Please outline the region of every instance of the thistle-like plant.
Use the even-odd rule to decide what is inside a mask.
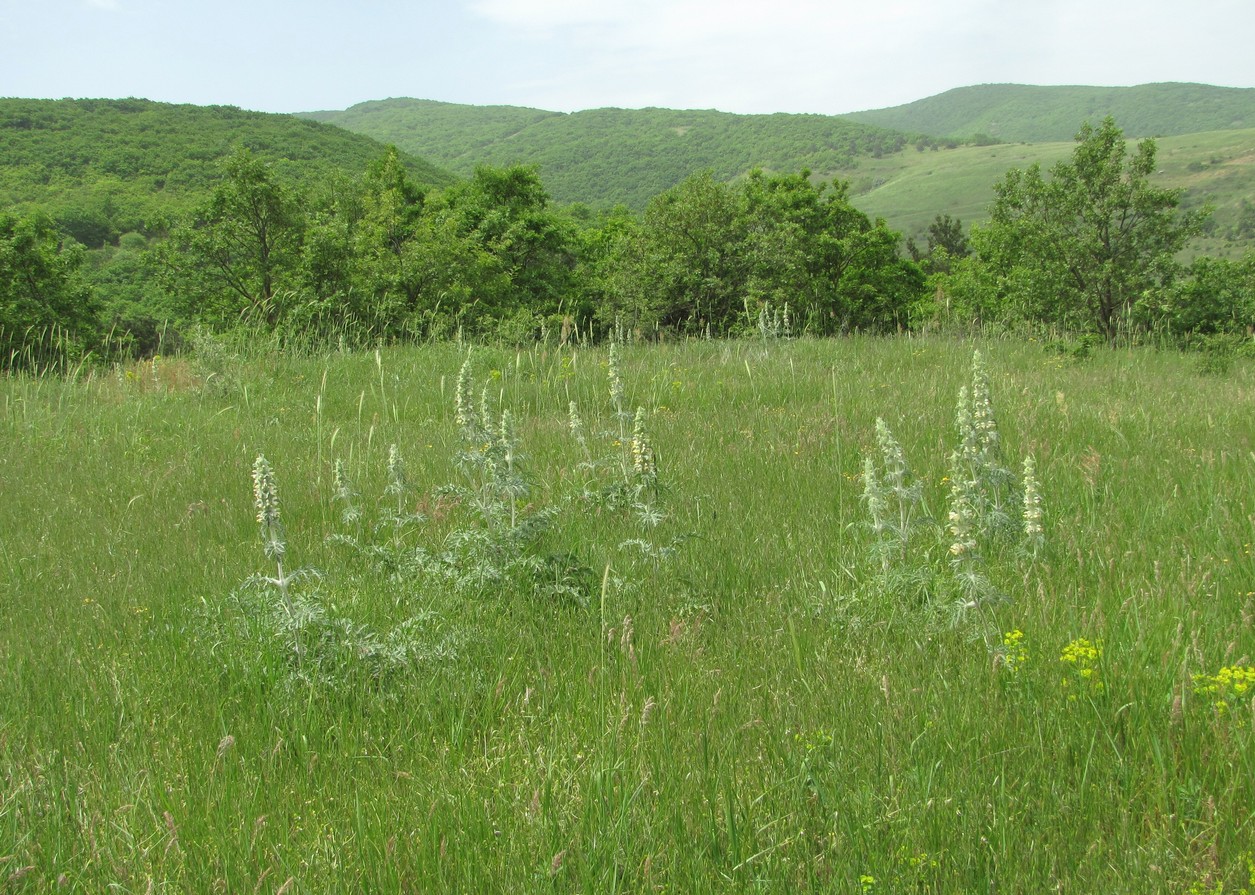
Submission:
[[[786,301],[779,306],[773,307],[770,302],[766,302],[760,306],[757,326],[761,337],[765,340],[787,339],[791,337],[791,318],[789,305]]]
[[[327,535],[327,542],[346,546],[368,559],[380,570],[395,577],[411,574],[422,563],[423,550],[413,545],[409,532],[416,525],[426,521],[424,514],[411,511],[412,489],[399,446],[393,442],[389,447],[386,471],[386,480],[375,517],[369,528],[370,538],[363,529],[364,512],[358,501],[358,493],[349,477],[346,464],[340,459],[335,460],[333,480],[333,501],[341,506],[341,523],[352,530]]]
[[[622,375],[617,341],[611,341],[608,358],[608,372],[610,396],[612,406],[616,417],[623,421],[631,416],[625,406],[625,387]]]
[[[928,561],[928,546],[917,543],[921,527],[931,524],[923,498],[922,484],[912,478],[902,447],[884,420],[877,418],[876,435],[879,463],[870,454],[863,459],[863,501],[867,507],[873,543],[872,551],[879,564],[878,588],[882,594],[890,594],[913,601],[923,598],[930,591],[934,576]]]
[[[1030,453],[1025,457],[1023,469],[1023,507],[1022,511],[1023,531],[1025,547],[1032,557],[1036,557],[1044,546],[1043,512],[1039,481],[1037,477],[1035,459]]]
[[[389,503],[381,509],[376,529],[388,529],[388,552],[379,556],[386,559],[396,572],[402,570],[412,561],[405,543],[406,533],[411,526],[427,521],[424,515],[409,510],[412,489],[407,471],[398,444],[391,443],[387,463],[387,480],[384,490],[385,497],[390,499]]]
[[[281,517],[279,493],[271,465],[264,455],[258,454],[252,470],[254,503],[265,555],[275,563],[276,573],[273,577],[264,575],[254,576],[245,584],[276,588],[279,594],[281,611],[276,619],[273,605],[267,607],[275,625],[285,637],[290,637],[295,658],[299,668],[303,660],[302,631],[310,617],[310,602],[295,598],[292,588],[293,584],[315,573],[309,570],[300,569],[292,571],[285,570],[284,562],[287,552],[286,536]]]
[[[901,563],[907,558],[910,541],[923,509],[921,483],[912,480],[903,449],[883,418],[877,418],[875,425],[877,443],[881,459],[879,471],[869,457],[864,462],[864,498],[871,516],[876,548],[881,560],[882,570],[887,572],[892,565]]]
[[[952,465],[971,485],[969,499],[978,536],[996,535],[1001,536],[1011,535],[1018,527],[1015,477],[1005,465],[992,399],[988,373],[981,352],[977,351],[973,355],[971,388],[961,387],[956,412],[956,426],[959,443]]]
[[[405,496],[408,490],[408,477],[400,454],[399,447],[396,443],[392,443],[389,448],[389,453],[387,463],[387,484],[384,492],[396,498],[397,504],[396,509],[398,516],[403,512]]]
[[[512,575],[534,578],[544,561],[535,554],[535,545],[558,511],[556,506],[535,509],[526,503],[530,490],[513,414],[506,408],[496,415],[488,385],[480,390],[478,406],[470,411],[471,377],[468,360],[459,376],[457,417],[463,446],[454,459],[463,479],[439,490],[452,496],[472,514],[467,524],[456,528],[449,534],[444,551],[426,559],[427,567],[452,580],[456,587],[478,589]]]
[[[1035,557],[1043,542],[1040,487],[1031,455],[1025,462],[1022,487],[1005,465],[991,394],[989,378],[982,354],[974,353],[971,384],[960,387],[955,416],[958,443],[950,455],[948,509],[944,520],[933,521],[923,500],[921,484],[911,479],[904,452],[882,418],[875,421],[879,463],[871,456],[864,458],[863,499],[869,514],[875,553],[879,560],[882,583],[900,591],[904,582],[925,593],[935,582],[928,578],[937,557],[931,550],[943,542],[950,576],[961,597],[952,604],[958,615],[984,604],[1005,599],[986,574],[986,551],[1005,537],[1021,537],[1028,552]],[[911,543],[918,529],[926,527],[939,534],[942,540],[916,546]]]
[[[446,662],[455,656],[453,641],[444,636],[434,637],[422,629],[426,620],[420,615],[407,620],[383,637],[371,629],[348,618],[331,616],[316,594],[298,593],[292,586],[305,577],[320,577],[311,570],[286,571],[287,541],[281,517],[279,495],[272,467],[263,454],[258,456],[252,470],[254,502],[265,555],[277,564],[275,576],[254,576],[237,592],[236,599],[245,610],[246,631],[256,638],[255,646],[263,651],[277,643],[286,645],[295,666],[290,680],[339,687],[363,672],[376,682],[384,675],[396,674],[428,660]],[[336,463],[337,500],[350,502],[355,495],[342,463]],[[273,589],[279,591],[280,601],[256,602],[256,593],[266,594]]]
[[[948,520],[949,547],[948,551],[953,566],[961,568],[973,562],[979,551],[979,545],[976,538],[979,517],[975,505],[975,483],[965,474],[966,470],[960,458],[960,453],[956,451],[951,458],[951,466]]]
[[[457,379],[455,395],[455,419],[460,435],[464,441],[472,440],[470,435],[475,421],[475,410],[473,404],[474,399],[471,378],[471,358],[469,352],[459,371]]]
[[[585,468],[591,468],[594,463],[583,420],[579,412],[577,403],[573,399],[569,404],[568,426],[572,436],[580,448],[584,458],[580,465]]]
[[[655,561],[670,557],[687,537],[679,536],[662,545],[653,542],[643,531],[658,528],[668,517],[658,504],[660,496],[658,458],[648,427],[648,414],[644,407],[638,406],[634,412],[627,412],[624,405],[626,392],[616,343],[611,343],[608,367],[610,405],[618,430],[597,432],[595,436],[608,442],[606,452],[598,458],[577,405],[572,401],[569,407],[569,428],[584,458],[578,467],[591,475],[578,498],[599,508],[629,510],[643,530],[640,536],[621,541],[620,548],[630,548]]]
[[[341,522],[347,526],[355,526],[361,519],[362,514],[358,501],[358,494],[349,476],[345,462],[338,457],[334,462],[333,483],[334,490],[333,501],[341,505]]]
[[[286,551],[286,538],[281,519],[280,502],[272,466],[263,454],[259,454],[254,463],[252,471],[252,481],[255,507],[266,554],[269,558],[281,561]]]
[[[964,463],[960,450],[951,455],[949,509],[947,517],[948,555],[952,575],[960,594],[957,608],[962,610],[972,609],[982,604],[1002,597],[984,573],[984,560],[980,544],[980,502],[982,498],[977,481],[970,477],[970,467]]]
[[[864,487],[863,500],[867,507],[873,539],[874,549],[880,560],[882,572],[888,572],[890,565],[891,550],[888,545],[888,540],[890,527],[888,502],[877,472],[875,462],[869,454],[864,457],[862,478]]]
[[[631,444],[632,470],[634,475],[644,488],[653,488],[657,483],[657,462],[645,422],[646,417],[644,407],[638,407],[635,412]]]

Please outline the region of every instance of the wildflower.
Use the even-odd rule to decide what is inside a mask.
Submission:
[[[949,551],[953,558],[952,562],[958,563],[974,557],[978,546],[976,538],[976,510],[973,492],[974,484],[961,467],[960,453],[956,451],[951,457],[952,471],[950,478],[950,508],[948,514],[948,526],[951,536]]]
[[[863,481],[864,485],[864,491],[863,498],[868,508],[873,532],[878,539],[887,529],[887,503],[882,486],[878,478],[873,459],[869,456],[864,459]]]
[[[875,422],[877,441],[882,454],[886,483],[894,490],[900,492],[905,490],[905,480],[908,470],[904,452],[883,419],[878,417]]]
[[[466,438],[472,430],[474,420],[473,415],[471,383],[471,362],[469,353],[458,373],[455,397],[455,419],[460,430]]]
[[[656,478],[657,473],[655,456],[645,426],[645,411],[643,407],[638,407],[635,415],[630,449],[632,458],[633,470],[637,476],[647,483],[652,483]]]
[[[1210,698],[1218,714],[1224,714],[1230,709],[1230,701],[1235,701],[1245,698],[1248,693],[1255,693],[1255,666],[1232,665],[1220,668],[1215,675],[1199,674],[1194,675],[1194,694]]]
[[[263,455],[258,455],[252,473],[253,487],[258,520],[267,557],[276,561],[281,561],[286,551],[285,537],[280,515],[280,503],[272,467]]]
[[[973,357],[972,372],[973,380],[971,396],[971,407],[972,425],[979,453],[983,461],[990,464],[996,464],[1000,459],[1000,441],[993,409],[989,379],[982,354],[975,350]]]
[[[1035,461],[1031,454],[1025,457],[1023,471],[1023,508],[1022,512],[1025,542],[1031,551],[1036,554],[1043,544],[1044,538],[1042,523],[1042,504],[1039,484],[1036,476]]]
[[[1061,652],[1060,660],[1071,673],[1063,679],[1062,684],[1065,689],[1070,688],[1074,682],[1079,682],[1082,687],[1087,687],[1095,693],[1103,693],[1104,687],[1099,675],[1098,663],[1102,656],[1101,642],[1092,642],[1085,638],[1077,638],[1068,643]],[[1076,700],[1076,695],[1071,693],[1068,700]]]
[[[507,471],[513,471],[517,440],[514,433],[514,426],[511,412],[507,409],[502,409],[499,428],[497,435],[502,458]]]
[[[616,413],[621,417],[625,415],[624,405],[625,397],[625,388],[621,373],[618,354],[618,341],[611,343],[609,352],[608,369],[611,401]]]
[[[956,471],[962,471],[970,481],[969,496],[973,529],[977,538],[997,533],[1008,534],[1020,529],[1015,516],[1020,512],[1009,508],[1020,501],[1015,497],[1014,475],[1003,465],[1000,439],[993,410],[989,380],[982,356],[978,350],[973,357],[971,388],[960,388],[955,420],[959,441],[956,457],[952,462]]]
[[[1004,633],[1000,654],[1002,666],[1013,674],[1019,671],[1022,666],[1028,661],[1029,653],[1023,642],[1024,635],[1022,631],[1017,629]]]
[[[495,437],[491,406],[491,399],[489,393],[489,386],[486,382],[481,390],[479,401],[478,422],[480,429],[480,434],[490,443]]]
[[[958,451],[959,458],[970,469],[974,469],[979,461],[979,440],[973,417],[972,406],[968,390],[966,386],[960,388],[956,410],[956,428],[958,432],[960,443]]]
[[[334,491],[333,500],[343,503],[342,520],[344,524],[351,525],[360,518],[360,511],[356,504],[356,492],[348,476],[346,465],[342,459],[336,458],[334,465]]]
[[[387,466],[388,485],[384,488],[386,493],[395,495],[399,498],[404,495],[407,488],[407,475],[400,456],[398,445],[394,443],[390,445]]]

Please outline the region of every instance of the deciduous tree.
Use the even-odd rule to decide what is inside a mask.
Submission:
[[[0,367],[33,365],[46,362],[50,351],[60,355],[79,353],[91,345],[97,334],[98,310],[90,289],[80,274],[83,257],[83,247],[72,240],[65,241],[50,218],[41,214],[24,218],[0,212]]]
[[[1179,211],[1181,191],[1154,187],[1149,180],[1155,169],[1156,146],[1153,140],[1142,141],[1134,152],[1127,152],[1123,134],[1110,117],[1096,128],[1087,123],[1080,130],[1071,160],[1057,163],[1047,180],[1038,166],[1010,170],[998,185],[989,223],[977,243],[983,261],[1002,282],[1015,285],[1017,294],[1005,296],[1027,316],[1088,326],[1109,340],[1114,340],[1131,307],[1145,291],[1162,285],[1175,269],[1174,256],[1198,231],[1202,216]]]
[[[242,147],[224,164],[224,176],[208,201],[198,208],[190,221],[177,229],[160,254],[166,289],[183,300],[188,317],[226,322],[249,317],[273,327],[284,315],[277,294],[296,264],[303,220],[290,193],[264,162]]]

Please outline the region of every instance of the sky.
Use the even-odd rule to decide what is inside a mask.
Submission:
[[[567,112],[599,107],[709,109],[740,113],[843,113],[903,104],[957,87],[986,83],[1129,85],[1170,80],[1255,88],[1255,0],[755,0],[344,0],[0,0],[0,97],[138,97],[167,102],[232,105],[256,111],[285,112],[343,109],[359,102],[401,96],[468,104],[525,106]]]

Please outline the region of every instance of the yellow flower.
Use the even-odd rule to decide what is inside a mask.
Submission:
[[[1016,672],[1028,661],[1029,653],[1023,642],[1024,634],[1018,628],[1003,634],[1001,650],[999,652],[1002,666],[1012,673]]]
[[[1070,687],[1073,679],[1077,680],[1088,686],[1095,694],[1104,691],[1104,685],[1100,678],[1098,664],[1102,654],[1101,642],[1092,642],[1085,638],[1077,638],[1068,643],[1061,652],[1060,661],[1071,670],[1071,675],[1065,675],[1061,685],[1066,689]],[[1073,693],[1068,699],[1073,700],[1077,697]]]
[[[1230,707],[1229,703],[1243,698],[1255,689],[1255,666],[1246,666],[1234,665],[1220,668],[1215,675],[1197,674],[1193,676],[1195,694],[1209,697],[1218,714],[1225,714]]]

